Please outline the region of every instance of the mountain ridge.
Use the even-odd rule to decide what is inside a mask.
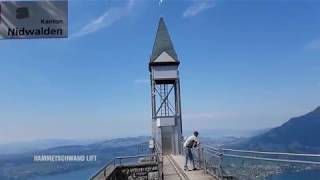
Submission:
[[[281,125],[266,132],[260,135],[249,138],[246,142],[236,145],[239,148],[244,148],[254,150],[266,150],[275,151],[298,152],[320,152],[320,141],[316,138],[320,136],[320,105],[316,109],[303,115],[291,118],[286,122]]]

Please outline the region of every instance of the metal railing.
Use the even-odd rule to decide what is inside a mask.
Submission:
[[[213,151],[210,149],[205,145],[199,145],[199,146],[195,148],[191,148],[191,149],[195,163],[197,167],[204,170],[204,172],[209,174],[214,177],[218,180],[222,180],[224,177],[228,177],[229,176],[225,174],[222,168],[223,156],[223,154],[218,151]],[[183,155],[185,156],[185,148],[183,151]],[[184,141],[185,140],[181,140],[182,145]]]
[[[227,177],[222,168],[223,156],[223,154],[219,152],[213,151],[212,151],[204,146],[200,146],[196,148],[192,148],[192,151],[195,163],[197,167],[204,170],[204,172],[209,174],[219,180],[221,180],[225,177]]]
[[[90,180],[94,180],[95,179],[99,176],[100,177],[107,178],[112,172],[114,170],[118,167],[122,166],[137,165],[141,165],[149,163],[156,163],[156,164],[161,167],[158,167],[159,171],[159,176],[160,178],[162,167],[162,156],[158,154],[146,154],[148,155],[142,154],[144,155],[125,156],[116,157],[102,168],[97,171],[91,178],[90,176]]]
[[[320,165],[320,154],[308,154],[277,152],[257,151],[247,150],[227,149],[219,149],[209,146],[205,146],[208,148],[214,150],[212,151],[217,151],[222,152],[223,156],[228,157],[239,158],[257,160],[269,161],[278,162],[293,163],[302,164],[307,164]]]
[[[285,170],[294,168],[298,170],[305,168],[320,168],[320,154],[310,154],[278,152],[256,151],[248,150],[226,149],[214,147],[207,145],[203,145],[196,148],[192,148],[192,151],[196,165],[207,173],[213,176],[218,180],[227,179],[244,179],[246,180],[255,179],[258,177],[265,178],[276,173],[280,173]]]
[[[203,145],[205,149],[212,154],[218,153],[221,157],[220,168],[222,175],[222,179],[227,179],[232,177],[227,174],[231,174],[233,178],[240,179],[245,179],[247,180],[260,178],[263,179],[269,176],[288,170],[293,169],[298,170],[312,168],[320,168],[320,154],[310,154],[278,152],[257,151],[247,150],[230,149],[218,148],[207,145]]]

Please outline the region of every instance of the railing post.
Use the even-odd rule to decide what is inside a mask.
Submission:
[[[222,152],[219,156],[220,158],[219,165],[218,169],[219,167],[219,178],[223,179],[223,171],[222,167],[223,159],[223,154]]]
[[[199,168],[201,168],[201,159],[200,146],[198,149],[198,159],[199,163],[198,161],[199,164]]]
[[[164,180],[163,173],[163,159],[161,158],[163,158],[161,154],[158,153],[157,155],[158,163],[158,175],[159,179],[158,177],[159,180]]]
[[[204,155],[204,147],[202,147],[201,150],[201,152],[203,160],[203,166],[205,174],[207,174],[207,168],[206,163],[206,159]]]

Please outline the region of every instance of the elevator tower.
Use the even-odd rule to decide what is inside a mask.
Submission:
[[[149,66],[151,85],[152,118],[152,136],[157,152],[168,154],[182,154],[182,127],[181,110],[180,87],[179,70],[178,70],[180,62],[179,61],[171,40],[163,18],[160,19],[152,52],[150,59]]]

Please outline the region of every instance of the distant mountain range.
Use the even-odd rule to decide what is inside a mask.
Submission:
[[[272,129],[260,135],[251,138],[245,142],[235,145],[239,148],[257,150],[262,150],[294,152],[309,152],[320,153],[320,139],[319,141],[320,133],[320,106],[313,111],[301,116],[292,118],[280,126]]]
[[[32,152],[44,150],[56,147],[70,146],[75,145],[88,145],[88,144],[92,145],[98,142],[97,144],[101,145],[103,144],[107,147],[112,147],[129,146],[130,144],[134,144],[138,143],[136,141],[140,142],[142,135],[141,137],[119,138],[102,141],[103,140],[97,139],[78,140],[70,139],[44,139],[29,141],[16,142],[10,143],[0,144],[0,155],[5,155],[18,154]],[[134,141],[129,142],[126,140],[131,139]]]
[[[203,137],[220,140],[222,138],[228,137],[243,138],[248,138],[254,136],[259,135],[266,132],[272,128],[267,128],[269,129],[201,129],[196,131],[199,131],[201,139]],[[194,131],[188,129],[183,131],[184,135],[187,136],[191,135],[193,132]]]
[[[40,140],[26,141],[20,142],[16,142],[10,143],[0,144],[0,155],[8,154],[6,155],[13,154],[22,153],[38,151],[48,149],[54,147],[72,145],[83,145],[88,144],[99,141],[97,140],[82,140],[62,139],[42,139]]]

